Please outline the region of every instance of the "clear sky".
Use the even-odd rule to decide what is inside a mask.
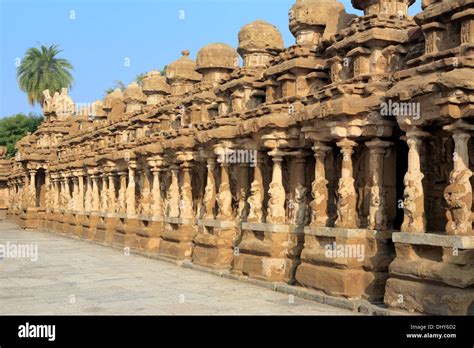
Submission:
[[[180,57],[182,49],[190,50],[193,60],[200,48],[209,43],[222,42],[237,47],[237,34],[242,26],[257,19],[262,19],[276,25],[283,34],[285,46],[293,45],[294,39],[288,29],[288,12],[295,0],[0,0],[0,118],[17,113],[40,112],[40,107],[31,108],[27,102],[26,95],[19,90],[16,80],[16,65],[28,48],[41,45],[58,44],[63,51],[60,56],[69,60],[74,66],[73,74],[75,81],[70,94],[76,103],[88,103],[103,97],[106,89],[112,87],[117,79],[127,84],[138,74],[162,67]],[[346,12],[362,14],[351,7],[350,0],[338,0],[346,5]],[[411,8],[411,15],[420,12],[420,0]]]

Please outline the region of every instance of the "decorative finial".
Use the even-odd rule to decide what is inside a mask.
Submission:
[[[190,54],[189,50],[183,50],[182,53],[182,55],[187,57],[187,56],[191,55]]]

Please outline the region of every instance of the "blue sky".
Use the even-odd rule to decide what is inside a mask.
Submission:
[[[223,42],[237,47],[237,33],[242,26],[257,19],[263,19],[277,26],[283,34],[285,46],[293,45],[294,39],[288,29],[288,11],[295,0],[0,0],[0,118],[19,112],[41,112],[39,107],[32,108],[28,105],[25,94],[19,90],[16,80],[16,64],[28,48],[42,44],[58,44],[63,50],[60,56],[68,59],[73,65],[75,82],[70,94],[77,103],[86,103],[102,98],[106,89],[113,86],[116,79],[128,84],[138,74],[156,68],[158,69],[180,57],[182,49],[190,49],[192,59],[201,47],[211,42]],[[340,0],[350,13],[362,14],[352,8],[349,0]],[[420,12],[420,0],[411,8],[411,15]],[[125,64],[128,57],[130,65]]]

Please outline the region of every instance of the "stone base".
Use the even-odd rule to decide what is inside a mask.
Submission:
[[[106,243],[112,243],[114,234],[115,233],[115,229],[118,223],[118,219],[111,214],[110,216],[106,214],[99,214],[99,219],[96,228],[95,239],[98,241],[102,241]]]
[[[452,287],[393,278],[387,280],[385,296],[385,302],[391,309],[399,309],[411,312],[416,312],[434,315],[474,315],[474,289],[460,289]]]
[[[57,211],[53,213],[52,218],[52,229],[57,232],[58,232],[62,231],[63,219],[64,217],[62,212],[57,212]]]
[[[233,221],[201,220],[199,222],[198,232],[194,238],[194,250],[192,260],[194,264],[213,269],[229,269],[232,265],[234,254],[234,249],[236,238],[239,234],[239,229],[235,227],[237,224]]]
[[[241,275],[260,280],[272,282],[278,282],[293,283],[295,271],[299,264],[299,259],[277,258],[259,256],[247,254],[239,254],[234,257],[233,267],[231,273],[235,275]]]
[[[160,221],[152,219],[140,218],[139,223],[140,223],[140,227],[136,233],[135,239],[135,243],[134,248],[141,251],[152,252],[158,252],[161,240],[160,237],[163,227],[163,221]]]
[[[0,221],[5,220],[6,220],[7,216],[7,208],[0,208]]]
[[[395,256],[390,232],[381,232],[362,229],[323,228],[307,227],[305,231],[305,241],[304,248],[301,254],[301,264],[296,271],[296,280],[300,286],[322,291],[333,296],[340,296],[348,298],[362,298],[371,301],[379,301],[383,300],[385,285],[388,275],[388,266]]]
[[[306,263],[302,263],[297,270],[296,277],[298,284],[304,287],[322,291],[332,296],[341,296],[346,298],[357,299],[362,298],[371,301],[379,301],[383,299],[385,286],[388,276],[388,272],[372,272],[361,269],[339,269],[332,267],[314,265]]]
[[[42,221],[44,217],[44,211],[40,211],[36,209],[26,209],[21,212],[19,218],[20,218],[19,225],[21,228],[28,229],[38,229],[42,227]]]
[[[65,234],[73,234],[74,231],[76,226],[76,214],[71,212],[66,212],[64,216],[64,220],[62,228],[62,233]]]
[[[117,246],[123,247],[134,248],[136,247],[136,233],[140,230],[141,226],[139,221],[136,216],[129,217],[125,214],[117,214],[118,218],[116,227],[113,236],[112,243]]]
[[[161,235],[161,240],[159,248],[159,254],[167,258],[174,260],[191,260],[193,249],[193,239],[195,232],[195,224],[186,224],[190,221],[181,221],[181,219],[173,218],[166,220],[163,231]],[[180,221],[184,223],[177,223]]]
[[[85,239],[95,240],[96,228],[96,227],[98,223],[99,217],[97,213],[93,213],[91,214],[85,214],[83,218],[82,224],[82,228],[81,237]]]
[[[390,265],[390,277],[386,286],[385,303],[392,308],[435,315],[459,315],[474,314],[474,237],[450,236],[438,234],[393,233],[393,238],[396,248],[396,258]]]
[[[303,245],[304,237],[301,232],[302,228],[290,225],[242,223],[242,238],[239,244],[234,261],[232,273],[239,274],[262,280],[294,283],[294,277],[296,268],[299,264],[299,258]]]

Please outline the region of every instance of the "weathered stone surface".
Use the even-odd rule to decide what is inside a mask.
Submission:
[[[364,11],[364,16],[350,16],[337,0],[297,0],[289,13],[289,24],[297,42],[285,49],[279,29],[260,19],[243,27],[237,36],[244,65],[240,67],[236,49],[221,43],[204,46],[193,61],[188,50],[166,68],[166,77],[154,70],[145,75],[142,86],[132,82],[123,92],[119,88],[88,108],[76,107],[65,88],[60,93],[44,92],[44,121],[38,130],[17,142],[15,159],[5,159],[5,150],[0,147],[0,213],[25,228],[45,228],[119,247],[158,255],[180,262],[185,261],[258,282],[284,282],[321,291],[333,296],[382,300],[393,307],[435,314],[472,314],[473,262],[473,197],[474,37],[473,0],[424,0],[422,12],[413,18],[407,13],[414,0],[352,0],[353,6]],[[399,305],[395,302],[398,294],[409,300]]]

